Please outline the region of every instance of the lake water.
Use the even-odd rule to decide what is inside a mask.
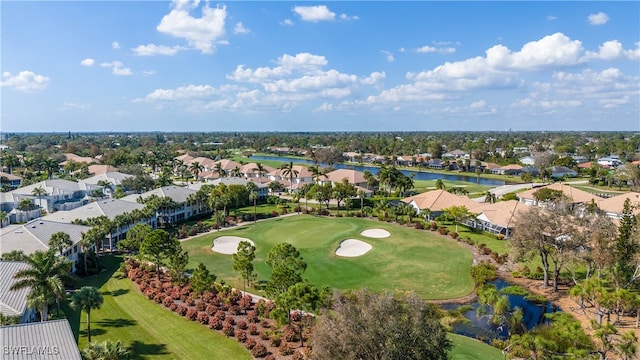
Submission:
[[[496,325],[492,324],[489,316],[478,317],[477,309],[481,306],[476,302],[469,305],[474,309],[464,312],[464,316],[470,321],[457,323],[453,325],[453,332],[462,335],[478,339],[487,342],[495,338],[506,339],[508,336],[508,329],[504,328],[500,328]],[[538,325],[549,322],[544,315],[561,310],[550,302],[538,303],[526,300],[524,296],[516,295],[507,295],[511,310],[519,306],[523,311],[523,325],[529,330]],[[511,285],[502,279],[498,279],[488,284],[494,284],[498,290]],[[460,306],[456,304],[446,304],[441,306],[443,309],[452,310]]]
[[[425,171],[401,170],[402,173],[408,176],[413,175],[415,180],[434,180],[441,179],[451,181],[460,181],[477,183],[482,185],[491,186],[500,186],[505,185],[504,181],[492,179],[480,178],[473,176],[437,173]],[[287,162],[292,161],[295,163],[314,164],[313,160],[295,158],[283,156],[266,156],[256,155],[249,158],[253,161],[276,161]],[[351,169],[363,172],[367,170],[376,175],[380,169],[379,167],[347,164],[334,164],[332,168],[339,169]]]

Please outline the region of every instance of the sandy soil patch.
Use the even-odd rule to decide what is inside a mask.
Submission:
[[[379,229],[368,229],[361,232],[361,235],[364,236],[372,238],[385,238],[390,236],[390,234],[387,230]]]
[[[356,257],[361,256],[365,254],[372,249],[371,245],[365,242],[359,240],[353,239],[348,239],[341,242],[339,247],[336,251],[336,255],[344,257]]]
[[[213,244],[212,251],[224,254],[236,254],[238,245],[241,241],[247,241],[254,246],[256,245],[250,240],[246,238],[239,237],[233,236],[222,236],[215,239]]]

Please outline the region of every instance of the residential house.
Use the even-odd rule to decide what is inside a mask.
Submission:
[[[457,149],[449,152],[444,153],[441,158],[452,159],[470,159],[470,155],[468,152],[461,150]]]
[[[313,183],[314,181],[313,173],[306,167],[301,165],[293,165],[294,174],[293,175],[293,184],[290,183],[289,175],[285,175],[285,170],[280,168],[273,171],[268,174],[267,175],[270,181],[277,181],[284,185],[287,189],[291,188],[295,190],[304,185],[308,183]]]
[[[36,219],[21,225],[10,225],[1,229],[0,236],[0,253],[7,253],[15,250],[22,251],[27,255],[34,253],[36,251],[45,251],[49,250],[49,244],[52,235],[58,232],[62,232],[67,233],[70,237],[73,244],[62,253],[75,265],[81,249],[78,243],[82,240],[82,233],[87,231],[91,228],[88,226],[71,224],[40,219]]]
[[[7,360],[47,359],[48,360],[82,360],[75,337],[72,331],[68,320],[64,319],[41,322],[27,323],[0,327],[0,342],[3,346],[2,359]]]
[[[89,165],[88,170],[89,175],[92,176],[102,175],[103,174],[113,172],[117,172],[118,170],[117,168],[110,165],[101,165],[95,164],[93,165]]]
[[[65,172],[65,167],[68,163],[72,162],[80,164],[84,164],[89,165],[98,162],[95,158],[89,157],[84,157],[71,153],[65,153],[64,156],[65,156],[65,160],[64,161],[59,163],[58,165],[61,172]]]
[[[520,201],[527,205],[543,205],[538,202],[534,195],[539,189],[546,188],[561,191],[570,202],[574,204],[586,204],[594,201],[597,203],[603,198],[590,193],[570,186],[560,182],[549,185],[535,188],[522,192],[518,194]]]
[[[531,176],[535,178],[539,176],[540,174],[540,170],[538,167],[532,166],[527,166],[520,169],[520,173],[527,173],[531,174]]]
[[[60,179],[42,181],[31,185],[19,188],[10,192],[15,202],[13,208],[18,208],[19,202],[25,198],[31,199],[35,205],[39,206],[50,213],[59,210],[69,210],[84,205],[89,202],[91,191],[101,188],[99,186],[81,182],[76,182]],[[41,197],[34,196],[33,191],[37,188],[43,188],[47,193]]]
[[[2,183],[3,187],[6,184],[10,190],[16,189],[21,186],[22,181],[22,177],[13,174],[2,172],[0,172],[0,178],[2,178]]]
[[[417,212],[427,209],[431,211],[430,218],[435,218],[442,214],[444,209],[454,206],[466,206],[470,211],[477,207],[478,203],[468,198],[467,196],[451,194],[445,190],[433,190],[402,199],[402,201],[414,207]]]
[[[256,170],[258,166],[257,163],[248,163],[240,167],[240,170],[243,176],[248,179],[256,179],[260,182],[262,182],[266,179],[268,183],[267,174],[276,170],[275,168],[262,164],[261,164],[264,169],[265,173],[261,174]]]
[[[62,223],[70,223],[77,220],[85,221],[89,219],[105,216],[113,222],[117,217],[126,213],[130,213],[134,210],[140,210],[144,209],[145,205],[119,199],[102,199],[68,211],[58,211],[43,217],[41,219]],[[101,245],[101,249],[107,249],[114,250],[118,241],[125,238],[127,232],[135,223],[132,222],[116,228],[106,237]],[[144,223],[149,225],[153,228],[157,227],[157,219],[154,218],[150,219],[144,219],[139,222]]]
[[[166,223],[175,224],[189,219],[192,217],[200,214],[200,208],[195,204],[188,204],[187,199],[191,194],[195,194],[196,191],[182,187],[174,186],[167,186],[151,190],[142,194],[134,194],[123,197],[121,200],[138,203],[138,199],[145,199],[153,195],[161,198],[166,197],[171,198],[176,205],[176,208],[166,209],[159,209],[157,213],[158,223]]]
[[[634,214],[640,214],[640,193],[634,192],[629,192],[601,200],[597,202],[598,207],[606,213],[610,218],[620,220],[623,210],[624,203],[628,198],[633,208],[632,210]]]
[[[212,185],[216,186],[221,184],[225,184],[226,186],[233,185],[240,185],[246,187],[248,183],[254,183],[257,187],[257,194],[259,198],[266,198],[268,195],[269,188],[268,184],[264,183],[260,183],[256,181],[239,177],[228,177],[224,178],[220,178],[215,180],[190,184],[186,188],[190,190],[199,191],[202,186],[207,185]]]
[[[30,269],[27,263],[19,261],[0,261],[0,314],[6,317],[14,317],[19,318],[19,323],[25,323],[34,321],[35,317],[35,309],[27,305],[27,297],[30,290],[28,287],[16,290],[10,289],[17,281],[13,276],[18,272],[23,270]],[[2,345],[7,345],[3,341]]]
[[[84,179],[79,182],[87,184],[93,188],[102,188],[103,192],[106,196],[112,197],[114,196],[115,188],[118,186],[122,186],[122,181],[128,178],[134,177],[132,175],[123,173],[115,171],[117,172],[108,172],[100,174]],[[111,184],[107,187],[103,187],[98,184],[104,182]]]
[[[548,169],[551,174],[550,177],[555,179],[559,179],[567,177],[573,177],[577,176],[577,172],[573,170],[563,166],[553,166]]]
[[[513,233],[515,218],[520,214],[527,211],[528,207],[523,203],[516,200],[511,200],[507,201],[502,201],[494,203],[481,203],[472,210],[478,215],[474,218],[465,221],[468,226],[486,231],[496,235],[500,234],[509,239]]]
[[[597,163],[601,166],[609,168],[614,168],[622,164],[622,162],[617,155],[609,155],[611,156],[604,157],[597,160]]]
[[[396,159],[396,163],[401,166],[414,166],[415,161],[415,157],[411,156],[403,155],[401,156],[397,156]]]
[[[491,169],[491,173],[495,174],[504,175],[519,175],[522,171],[523,166],[516,164],[509,164],[511,165],[502,166],[497,168]]]

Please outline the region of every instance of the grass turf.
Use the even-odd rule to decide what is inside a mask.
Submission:
[[[102,308],[91,311],[92,342],[100,342],[106,340],[121,340],[131,353],[130,359],[252,359],[247,350],[239,343],[198,323],[183,318],[146,298],[136,291],[133,283],[119,272],[115,272],[121,261],[120,257],[108,256],[102,259],[108,270],[100,274],[83,280],[81,286],[87,285],[100,286],[100,290],[104,297]],[[86,326],[86,313],[79,313],[65,305],[65,311],[76,336],[80,335],[78,343],[80,349],[87,347]]]
[[[480,341],[460,335],[449,333],[448,338],[452,341],[453,346],[449,354],[453,360],[475,360],[479,359],[486,360],[498,360],[505,359],[500,349],[495,348]]]
[[[468,294],[474,289],[470,273],[472,254],[454,241],[433,235],[426,231],[360,218],[332,218],[301,215],[247,224],[238,228],[208,234],[183,242],[183,249],[188,250],[190,258],[189,267],[193,268],[201,261],[219,278],[235,286],[241,285],[237,273],[232,270],[232,256],[215,253],[211,249],[214,239],[220,236],[237,236],[251,239],[256,245],[256,258],[254,264],[259,280],[267,280],[271,272],[265,262],[269,250],[278,243],[288,242],[297,248],[308,265],[304,277],[314,284],[343,290],[365,288],[375,291],[414,291],[425,299],[446,299],[457,298]],[[350,238],[362,240],[372,245],[373,249],[363,256],[351,258],[338,257],[335,252],[341,241]],[[380,239],[366,238],[359,233],[368,228],[380,228],[391,232],[391,237]]]

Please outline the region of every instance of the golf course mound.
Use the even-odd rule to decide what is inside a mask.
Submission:
[[[341,242],[340,245],[336,251],[336,255],[344,257],[356,257],[361,256],[365,254],[372,249],[371,245],[365,242],[359,240],[353,239],[348,239]]]
[[[241,241],[246,241],[250,243],[255,246],[254,242],[246,238],[239,237],[233,236],[222,236],[215,239],[213,243],[212,251],[223,254],[231,255],[236,253],[238,245]]]
[[[372,229],[368,229],[361,232],[361,235],[364,236],[372,238],[386,238],[390,236],[390,234],[387,230],[374,228]]]

